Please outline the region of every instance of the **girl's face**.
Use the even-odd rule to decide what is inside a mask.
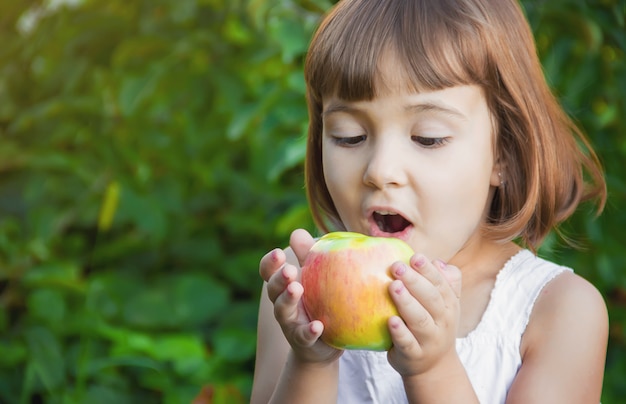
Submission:
[[[436,91],[415,93],[406,91],[401,77],[391,63],[386,63],[378,84],[378,96],[370,101],[349,102],[333,97],[324,100],[322,154],[326,184],[342,221],[347,230],[368,234],[372,236],[395,237],[405,240],[414,250],[430,257],[449,261],[463,250],[477,251],[485,240],[481,234],[481,226],[485,220],[495,186],[499,185],[498,167],[494,160],[493,125],[486,101],[480,88],[476,86],[460,86]]]

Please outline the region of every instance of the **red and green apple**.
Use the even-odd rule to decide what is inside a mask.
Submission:
[[[392,343],[387,324],[388,319],[398,313],[389,293],[388,288],[393,279],[390,266],[395,262],[402,261],[408,264],[411,257],[414,253],[411,247],[402,240],[395,238],[371,237],[362,234],[349,232],[333,232],[321,237],[313,246],[309,252],[302,268],[302,284],[304,288],[303,305],[310,319],[319,320],[325,325],[321,339],[329,345],[342,349],[358,349],[384,351],[392,347]]]

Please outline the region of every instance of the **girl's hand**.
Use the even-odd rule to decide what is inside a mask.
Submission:
[[[449,363],[459,363],[456,351],[456,334],[460,316],[461,273],[459,269],[439,261],[429,262],[423,255],[415,254],[410,261],[410,269],[406,264],[399,262],[392,265],[392,273],[396,279],[391,284],[389,290],[401,316],[389,318],[389,327],[394,345],[388,354],[389,363],[404,377],[421,375],[439,368],[444,369]]]
[[[318,320],[310,320],[305,311],[301,300],[304,290],[300,280],[300,268],[287,262],[286,252],[280,249],[274,249],[268,253],[261,259],[259,272],[261,276],[267,283],[268,296],[274,305],[274,315],[279,324],[297,359],[309,363],[329,363],[336,360],[343,352],[325,344],[319,339],[323,331],[324,325]],[[301,266],[314,242],[312,237],[306,230],[298,229],[291,234],[290,243],[291,248]]]

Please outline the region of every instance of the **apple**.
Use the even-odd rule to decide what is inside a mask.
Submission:
[[[303,304],[309,318],[323,322],[324,329],[321,339],[329,345],[341,349],[359,349],[379,351],[385,351],[392,347],[392,343],[387,324],[387,320],[398,313],[389,293],[388,288],[393,279],[390,268],[394,262],[402,261],[408,264],[411,257],[414,253],[411,247],[402,240],[395,238],[371,237],[362,234],[349,232],[332,232],[323,236],[313,245],[306,258],[302,268],[301,281],[304,289]]]

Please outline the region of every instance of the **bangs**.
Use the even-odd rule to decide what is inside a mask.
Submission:
[[[305,67],[305,78],[309,92],[310,101],[321,104],[323,97],[332,94],[349,101],[370,100],[377,94],[376,84],[380,85],[380,64],[388,58],[404,68],[407,90],[417,91],[436,90],[458,85],[477,84],[484,86],[493,81],[489,79],[492,64],[487,53],[487,33],[488,23],[484,12],[475,5],[451,4],[449,0],[428,1],[419,0],[350,0],[339,3],[319,28],[310,46]]]

